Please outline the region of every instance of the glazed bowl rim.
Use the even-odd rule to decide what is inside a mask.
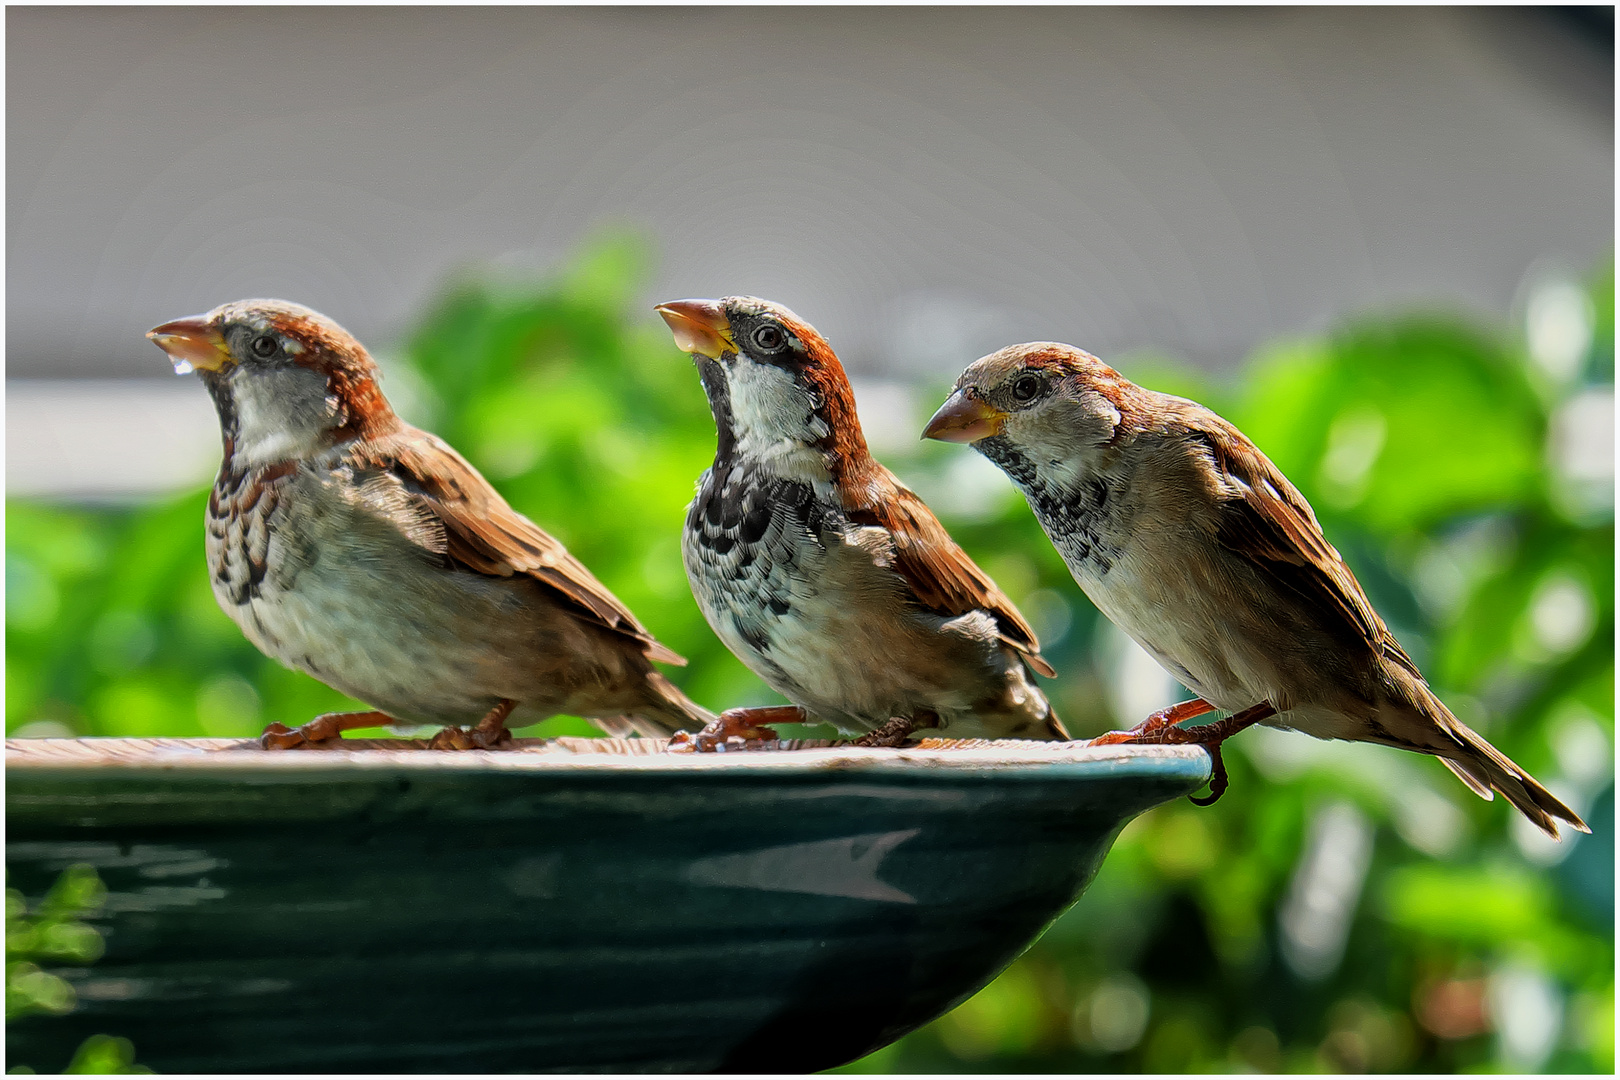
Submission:
[[[212,772],[219,769],[260,773],[362,772],[380,769],[418,773],[547,773],[812,775],[849,770],[890,774],[992,773],[998,776],[1077,774],[1097,776],[1122,772],[1208,778],[1212,764],[1207,750],[1195,745],[1107,745],[1019,740],[960,740],[960,745],[883,748],[817,744],[774,750],[702,754],[664,752],[664,740],[639,739],[569,738],[521,740],[519,749],[507,751],[430,751],[388,748],[389,740],[348,740],[341,750],[267,752],[239,739],[89,737],[60,739],[15,739],[6,741],[6,770]]]

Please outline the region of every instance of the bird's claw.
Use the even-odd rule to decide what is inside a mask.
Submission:
[[[265,750],[294,748],[303,742],[303,736],[296,731],[279,722],[271,722],[264,730],[258,738],[259,747]]]
[[[324,749],[332,749],[342,741],[340,735],[318,735],[308,729],[313,725],[303,725],[297,728],[290,728],[278,722],[271,722],[259,736],[258,743],[262,750]]]
[[[509,730],[503,727],[496,731],[474,728],[466,729],[452,725],[443,728],[427,741],[427,749],[460,751],[471,750],[510,750],[516,743]]]
[[[666,750],[677,753],[710,753],[766,750],[781,739],[775,728],[764,726],[764,722],[804,722],[803,711],[791,705],[727,709],[697,733],[677,732],[670,740]]]
[[[1212,774],[1210,780],[1210,792],[1206,797],[1188,796],[1192,803],[1201,807],[1212,805],[1220,799],[1228,787],[1229,781],[1222,757],[1220,741],[1205,746],[1212,758]]]
[[[356,728],[378,726],[394,722],[392,718],[379,711],[324,713],[294,729],[278,722],[268,724],[258,739],[258,744],[262,750],[333,749],[342,746],[342,732]]]
[[[779,740],[778,732],[770,728],[753,728],[749,734],[711,730],[715,725],[711,725],[696,733],[681,731],[671,737],[667,750],[676,753],[717,753],[767,749],[767,744]]]
[[[916,716],[893,717],[883,725],[852,741],[851,745],[862,747],[881,747],[896,748],[905,744],[917,729],[941,727],[938,715],[924,712]]]
[[[505,723],[517,704],[512,700],[503,698],[473,727],[464,729],[456,725],[446,726],[427,741],[426,748],[434,750],[510,750],[516,748],[516,743]]]
[[[257,740],[263,750],[332,749],[342,746],[342,733],[346,730],[394,723],[393,718],[381,712],[323,713],[296,729],[277,722],[268,724]],[[464,729],[454,725],[444,728],[427,741],[411,740],[403,745],[440,750],[503,750],[515,748],[516,743],[504,722],[515,706],[510,700],[503,699],[475,727]]]
[[[1201,745],[1211,754],[1212,770],[1209,795],[1202,798],[1189,796],[1190,801],[1200,806],[1208,806],[1219,800],[1230,785],[1220,748],[1225,740],[1245,729],[1276,714],[1276,709],[1268,702],[1264,702],[1212,723],[1188,727],[1176,726],[1176,720],[1199,715],[1209,710],[1206,702],[1187,702],[1155,714],[1137,728],[1127,732],[1110,732],[1089,741],[1088,745],[1146,744]],[[1207,706],[1192,711],[1197,704]],[[1177,710],[1183,711],[1178,718]]]

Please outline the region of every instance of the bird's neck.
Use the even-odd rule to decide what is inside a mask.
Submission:
[[[699,366],[718,432],[716,471],[728,471],[738,463],[773,476],[818,486],[839,484],[873,466],[847,386],[826,386],[805,382],[783,368],[762,364],[736,364],[727,372],[718,361],[705,359]]]
[[[238,366],[204,376],[220,420],[225,470],[243,472],[308,458],[358,437],[378,435],[398,426],[399,422],[371,378],[339,380],[310,368],[290,364],[287,368],[248,372]]]
[[[1025,496],[1037,516],[1048,530],[1068,531],[1109,509],[1113,489],[1098,461],[1086,454],[1037,460],[1003,435],[979,440],[973,447],[1004,471]]]

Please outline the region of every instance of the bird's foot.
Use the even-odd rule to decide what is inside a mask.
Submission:
[[[444,728],[427,740],[426,748],[432,750],[502,750],[514,748],[515,742],[509,731],[503,727],[500,731],[491,733],[474,728],[466,729],[452,725]]]
[[[516,705],[511,699],[503,699],[472,728],[466,729],[453,725],[447,726],[428,740],[427,748],[438,750],[507,750],[515,747],[515,740],[504,723]]]
[[[1214,710],[1214,705],[1201,699],[1193,699],[1154,712],[1139,724],[1127,731],[1110,732],[1089,741],[1089,745],[1104,745],[1136,743],[1186,742],[1179,734],[1165,734],[1184,720],[1195,718]]]
[[[938,715],[930,711],[923,711],[913,716],[905,717],[894,717],[876,729],[852,741],[851,745],[863,747],[899,747],[905,744],[911,734],[921,728],[937,728],[941,725]]]
[[[1230,785],[1221,752],[1222,743],[1241,731],[1276,714],[1276,709],[1266,701],[1210,724],[1187,727],[1176,726],[1178,720],[1202,715],[1214,708],[1206,702],[1196,700],[1182,703],[1152,715],[1141,725],[1129,732],[1111,732],[1090,741],[1087,745],[1142,744],[1202,745],[1209,751],[1212,759],[1210,794],[1203,798],[1188,796],[1195,805],[1208,806],[1219,800]],[[1164,719],[1178,711],[1183,710],[1175,719]]]
[[[779,735],[775,730],[764,725],[772,723],[806,723],[806,713],[796,705],[728,709],[698,733],[677,732],[671,739],[667,749],[672,752],[703,753],[764,749],[764,743],[778,741]]]
[[[1204,715],[1214,710],[1214,705],[1200,698],[1178,703],[1150,714],[1147,718],[1131,730],[1130,734],[1141,736],[1146,735],[1178,725],[1184,721]]]
[[[357,728],[380,726],[396,722],[394,718],[377,711],[323,714],[296,728],[290,728],[278,722],[273,722],[266,727],[258,740],[260,748],[266,750],[316,749],[335,749],[341,741],[341,732]]]

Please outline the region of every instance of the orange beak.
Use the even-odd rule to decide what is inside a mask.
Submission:
[[[964,389],[953,394],[929,420],[922,437],[956,443],[971,443],[999,434],[1007,417],[1006,413],[997,410]]]
[[[719,303],[713,300],[689,299],[658,304],[655,309],[672,331],[677,346],[686,353],[717,359],[727,351],[735,353],[737,349],[731,337],[729,319]]]
[[[194,370],[217,371],[233,359],[222,336],[206,316],[194,316],[165,323],[149,331],[146,336],[168,354],[178,375]]]

